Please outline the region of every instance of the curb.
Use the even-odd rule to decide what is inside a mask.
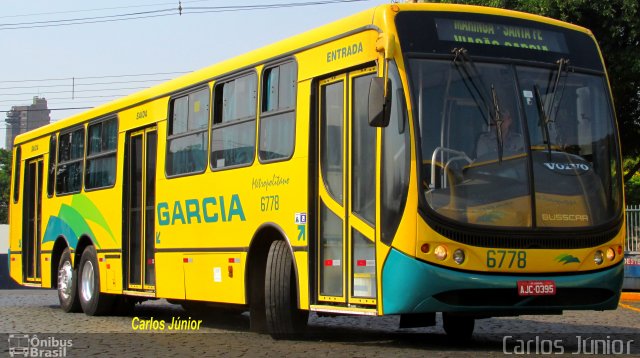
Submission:
[[[621,301],[640,301],[640,292],[622,292],[621,297]]]

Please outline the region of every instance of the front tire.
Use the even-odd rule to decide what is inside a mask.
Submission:
[[[465,341],[469,341],[471,338],[474,330],[475,324],[475,319],[470,317],[460,316],[444,312],[442,315],[443,321],[443,327],[447,335],[451,338],[458,340]]]
[[[78,281],[80,303],[85,314],[92,316],[106,315],[113,307],[113,296],[105,294],[100,292],[100,278],[96,252],[94,246],[88,246],[83,252],[79,268],[79,283]]]
[[[58,283],[57,288],[60,305],[65,312],[81,312],[81,307],[77,289],[77,271],[73,266],[71,259],[70,249],[66,247],[61,256],[58,267]]]
[[[287,244],[283,241],[275,241],[271,244],[267,260],[265,283],[265,303],[267,330],[274,339],[281,339],[292,338],[303,334],[307,324],[308,316],[308,311],[298,309],[297,304],[297,287],[293,264],[293,260]]]

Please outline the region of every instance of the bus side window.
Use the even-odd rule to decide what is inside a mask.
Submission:
[[[56,175],[56,195],[80,192],[82,184],[82,179],[84,152],[84,141],[85,129],[82,127],[70,132],[60,134],[58,146],[58,159]]]
[[[203,172],[206,167],[206,154],[208,138],[208,126],[210,94],[208,86],[186,95],[173,99],[171,103],[169,129],[167,142],[166,169],[167,177]]]
[[[115,182],[116,170],[117,131],[117,120],[115,117],[92,124],[88,126],[87,160],[85,174],[85,189],[92,189],[112,186]]]
[[[214,89],[214,116],[211,137],[211,166],[213,170],[234,166],[242,166],[249,165],[253,162],[255,150],[255,130],[257,95],[257,75],[253,72],[216,85]]]
[[[289,158],[293,153],[294,145],[296,80],[296,66],[293,61],[264,70],[262,85],[262,100],[259,136],[259,158],[263,161],[269,161]]]

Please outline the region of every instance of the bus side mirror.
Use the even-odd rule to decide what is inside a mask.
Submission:
[[[385,79],[380,77],[375,77],[371,79],[369,88],[368,101],[368,117],[369,125],[375,127],[387,127],[390,120],[391,96],[390,81],[385,81]],[[386,91],[387,96],[384,95]]]

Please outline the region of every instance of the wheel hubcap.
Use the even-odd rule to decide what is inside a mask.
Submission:
[[[73,272],[70,261],[65,261],[60,269],[58,273],[58,290],[63,299],[68,300],[71,295],[73,275]]]
[[[94,288],[94,269],[91,261],[86,261],[84,265],[82,270],[81,283],[81,293],[83,298],[85,302],[89,302],[93,296]]]

